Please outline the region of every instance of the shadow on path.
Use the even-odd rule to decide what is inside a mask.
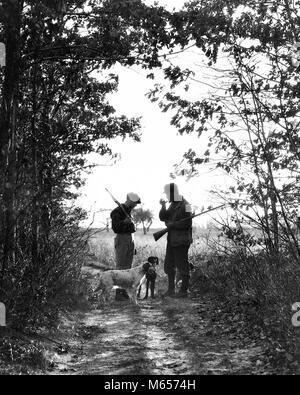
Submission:
[[[169,299],[143,302],[137,307],[124,302],[114,304],[109,308],[102,310],[94,310],[80,315],[73,326],[75,333],[80,328],[79,335],[73,337],[71,344],[71,352],[66,355],[54,354],[54,361],[56,368],[53,374],[100,375],[157,375],[218,374],[253,374],[258,373],[255,363],[262,351],[260,347],[245,345],[241,339],[235,339],[234,335],[223,332],[221,325],[215,324],[213,328],[210,319],[210,312],[214,307],[212,301],[208,296],[200,300],[177,300]],[[89,334],[82,338],[81,333]]]

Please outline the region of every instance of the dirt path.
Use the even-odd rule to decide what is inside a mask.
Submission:
[[[235,334],[223,328],[221,321],[211,320],[212,312],[215,307],[211,297],[207,296],[188,300],[158,299],[154,301],[140,302],[140,307],[136,307],[124,302],[119,302],[104,310],[95,310],[80,314],[64,328],[70,349],[57,351],[53,354],[53,367],[52,374],[124,375],[161,374],[165,375],[170,374],[182,375],[191,374],[244,374],[267,373],[260,371],[259,362],[262,349],[248,339],[236,338]]]

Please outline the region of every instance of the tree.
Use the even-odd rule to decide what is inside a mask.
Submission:
[[[3,204],[0,208],[0,215],[4,232],[0,232],[2,237],[3,254],[2,273],[6,269],[9,259],[14,260],[15,240],[15,206],[14,187],[16,179],[16,139],[17,127],[16,123],[18,102],[18,88],[20,72],[20,46],[21,24],[21,11],[23,6],[23,2],[6,1],[0,7],[0,23],[3,27],[6,49],[6,64],[4,78],[1,104],[0,129],[0,164],[1,190],[3,198],[2,200]]]
[[[207,2],[193,1],[186,5],[185,9],[173,16],[174,26],[182,32],[182,45],[188,45],[193,40],[200,53],[206,57],[201,69],[183,70],[175,64],[170,64],[164,71],[170,83],[169,87],[157,86],[148,96],[154,101],[158,101],[163,111],[173,110],[172,124],[176,126],[181,134],[196,132],[200,139],[203,134],[209,137],[208,149],[201,156],[193,149],[186,153],[185,158],[194,172],[202,163],[214,163],[211,159],[212,154],[221,158],[215,162],[215,168],[221,169],[235,179],[230,191],[220,191],[217,196],[224,200],[246,220],[262,232],[267,252],[274,257],[287,248],[297,262],[300,256],[299,244],[292,226],[296,219],[296,214],[299,203],[299,165],[300,153],[299,149],[300,79],[299,69],[293,66],[293,48],[299,29],[298,0],[293,10],[289,1],[264,2],[244,1],[221,2],[217,0]],[[188,96],[189,88],[198,83],[210,84],[210,89],[206,99],[192,100]],[[214,70],[217,83],[201,80],[201,73]],[[226,64],[219,62],[219,57],[228,58]],[[179,88],[183,85],[185,93]]]
[[[108,144],[114,137],[130,138],[139,142],[139,119],[129,119],[125,116],[116,116],[114,108],[108,103],[107,96],[118,88],[118,76],[109,73],[109,68],[117,62],[123,66],[140,65],[146,69],[160,68],[163,58],[162,49],[172,50],[176,46],[168,29],[170,14],[161,7],[149,7],[139,0],[110,0],[100,1],[80,0],[38,1],[2,0],[0,7],[0,41],[6,45],[6,68],[0,71],[0,180],[0,299],[7,303],[11,311],[23,311],[27,318],[22,320],[23,324],[40,308],[35,304],[46,306],[52,296],[59,294],[58,290],[75,278],[74,273],[78,273],[78,248],[82,235],[78,225],[85,214],[74,206],[73,202],[76,197],[74,190],[83,184],[81,173],[86,168],[85,154],[95,151],[102,155],[113,156]],[[20,308],[20,300],[28,300],[28,306]]]
[[[135,209],[133,212],[133,220],[137,227],[140,224],[142,224],[143,228],[144,235],[146,235],[148,233],[153,222],[154,216],[154,214],[148,209],[138,208],[140,209]]]

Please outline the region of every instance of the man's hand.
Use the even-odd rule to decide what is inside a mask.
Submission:
[[[170,221],[166,222],[166,225],[168,229],[172,229],[174,226],[174,222]]]
[[[165,202],[162,198],[159,203],[163,206],[166,206],[166,200]]]

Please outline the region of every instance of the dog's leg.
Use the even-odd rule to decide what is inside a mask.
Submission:
[[[155,289],[155,278],[151,283],[151,298],[154,299],[155,297],[155,293],[154,295]]]
[[[138,287],[137,298],[140,299],[140,295],[142,286],[141,283]]]
[[[113,289],[111,288],[106,288],[104,292],[103,291],[104,302],[109,305],[113,303],[115,298],[115,293]]]
[[[137,299],[136,295],[137,291],[136,289],[130,288],[131,289],[126,289],[127,292],[129,297],[130,302],[136,305],[137,305]]]
[[[144,275],[139,284],[138,289],[137,297],[140,298],[140,295],[143,284],[146,282],[146,275]]]
[[[114,298],[113,291],[112,292],[113,286],[113,282],[111,278],[108,278],[105,283],[103,281],[102,286],[102,293],[104,302],[107,303],[111,304]]]
[[[146,293],[144,298],[145,300],[148,299],[149,291],[149,286],[150,282],[148,278],[147,280],[146,285]]]

